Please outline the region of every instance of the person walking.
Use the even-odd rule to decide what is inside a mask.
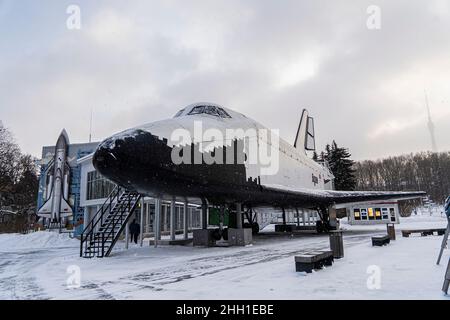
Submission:
[[[140,224],[136,222],[136,219],[134,219],[132,223],[131,223],[129,227],[129,231],[131,236],[131,241],[137,244],[138,238],[140,234]]]

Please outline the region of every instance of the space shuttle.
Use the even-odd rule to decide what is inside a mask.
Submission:
[[[169,195],[183,199],[195,198],[205,200],[212,205],[230,205],[239,203],[246,208],[264,207],[317,209],[325,213],[327,208],[339,204],[380,200],[396,200],[418,198],[426,193],[419,191],[404,192],[396,191],[333,191],[333,176],[326,164],[315,162],[307,153],[315,149],[315,137],[314,120],[309,114],[307,110],[303,110],[294,143],[289,143],[256,121],[240,113],[213,103],[196,103],[183,108],[173,118],[155,122],[129,129],[105,139],[98,147],[93,156],[93,164],[100,173],[110,180],[132,191],[149,196],[158,197]],[[252,143],[267,152],[263,157],[255,157],[251,147]]]
[[[58,138],[55,149],[54,157],[50,162],[45,172],[47,179],[46,190],[44,196],[44,203],[38,210],[38,216],[49,219],[50,223],[61,223],[62,219],[73,215],[73,211],[71,206],[68,201],[69,189],[70,168],[67,159],[69,141],[68,136],[65,130],[63,130]]]

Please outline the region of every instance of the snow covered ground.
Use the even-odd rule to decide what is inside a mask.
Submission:
[[[372,247],[370,237],[375,234],[385,234],[385,226],[350,226],[343,221],[341,226],[345,231],[345,258],[335,261],[333,266],[307,275],[295,272],[294,255],[313,249],[324,249],[329,247],[328,236],[315,234],[277,235],[266,234],[256,237],[253,245],[248,247],[214,248],[195,248],[191,246],[138,247],[133,245],[129,250],[124,250],[122,242],[111,258],[97,259],[83,259],[78,257],[79,244],[78,240],[54,233],[42,232],[26,235],[0,235],[0,299],[7,299],[450,299],[442,294],[441,289],[447,262],[450,256],[450,250],[444,251],[443,262],[439,267],[434,264],[443,238],[435,236],[402,238],[398,233],[396,241],[385,247]],[[397,231],[407,228],[446,227],[446,219],[437,214],[431,216],[424,214],[401,219],[401,224],[396,226]],[[80,287],[76,288],[77,278],[79,270]],[[379,278],[379,286],[367,286],[368,280],[370,284],[377,284]],[[68,282],[75,285],[68,288]]]

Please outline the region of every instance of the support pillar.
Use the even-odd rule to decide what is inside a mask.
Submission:
[[[296,213],[297,223],[297,227],[300,227],[300,222],[299,211],[297,207],[296,209]]]
[[[445,276],[443,285],[442,290],[446,295],[448,294],[448,290],[450,285],[450,259],[449,259]]]
[[[183,235],[185,240],[189,239],[188,238],[188,204],[187,200],[185,200],[183,210]]]
[[[154,231],[154,241],[155,249],[158,245],[158,240],[162,239],[161,238],[161,223],[160,219],[161,215],[161,198],[155,198],[155,215],[153,231]]]
[[[175,199],[174,197],[171,201],[170,206],[170,238],[172,241],[175,240]]]
[[[146,233],[150,233],[150,226],[151,212],[150,207],[151,209],[150,203],[147,203],[146,206],[146,224],[145,231]]]
[[[207,219],[208,213],[208,205],[206,199],[202,199],[202,209],[201,220],[202,229],[205,230],[207,229],[208,223]]]
[[[139,242],[141,247],[143,246],[143,242],[144,224],[144,218],[145,208],[144,197],[143,199],[142,197],[140,205],[141,203],[140,221],[140,227]]]
[[[129,247],[129,237],[130,239],[129,230],[130,223],[129,220],[126,224],[125,229],[125,249],[129,250],[128,249]]]
[[[236,223],[237,223],[236,227],[237,229],[241,229],[243,228],[242,217],[242,207],[241,203],[236,203]]]
[[[329,224],[333,229],[337,229],[337,214],[335,206],[330,206],[328,210]]]
[[[285,209],[286,208],[282,207],[282,215],[283,225],[286,225],[286,216]]]

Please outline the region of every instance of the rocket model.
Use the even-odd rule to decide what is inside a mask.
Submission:
[[[51,223],[62,222],[62,218],[72,216],[73,211],[68,201],[70,168],[67,162],[67,154],[69,141],[66,131],[63,130],[58,139],[56,144],[54,158],[50,163],[46,171],[47,179],[46,191],[44,195],[45,202],[38,211],[38,216],[50,219]]]

